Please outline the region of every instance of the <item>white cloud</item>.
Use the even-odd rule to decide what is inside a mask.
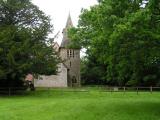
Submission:
[[[77,25],[78,21],[78,17],[80,14],[81,9],[84,8],[88,8],[93,5],[97,3],[97,0],[32,0],[32,1],[35,5],[39,6],[40,9],[46,13],[46,14],[51,16],[52,22],[54,26],[54,34],[56,34],[56,32],[60,31],[60,33],[65,26],[66,22],[69,12],[70,12],[73,22],[74,25]],[[60,44],[62,37],[62,35],[60,35],[60,36],[57,40],[58,43]]]

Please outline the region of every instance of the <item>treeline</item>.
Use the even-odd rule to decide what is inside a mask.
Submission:
[[[82,60],[81,74],[83,82],[83,84],[104,84],[120,86],[160,86],[160,0],[99,0],[98,5],[92,6],[89,10],[83,9],[79,19],[79,23],[77,28],[73,28],[69,30],[69,35],[73,42],[72,47],[80,47],[86,49],[86,56]]]

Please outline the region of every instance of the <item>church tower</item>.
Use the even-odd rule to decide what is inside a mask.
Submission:
[[[71,45],[71,41],[68,37],[67,32],[69,28],[73,27],[73,25],[70,14],[69,14],[65,28],[63,30],[63,37],[62,42],[60,46],[60,56],[62,60],[64,65],[67,69],[67,82],[69,87],[76,87],[80,86],[80,49],[73,49],[69,48],[70,43]]]

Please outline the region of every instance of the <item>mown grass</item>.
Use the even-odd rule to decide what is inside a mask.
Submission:
[[[51,90],[40,90],[33,92],[29,92],[24,95],[6,97],[0,97],[0,120],[160,120],[160,93],[156,92],[152,94],[148,92],[140,92],[137,96],[136,92],[126,92],[125,94],[122,92],[113,93],[109,92],[101,92],[95,89],[94,90],[90,89],[89,91],[77,92],[77,91],[57,89]]]

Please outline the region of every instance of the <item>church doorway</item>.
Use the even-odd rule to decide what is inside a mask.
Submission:
[[[77,87],[77,80],[75,76],[73,76],[72,79],[72,87]]]

